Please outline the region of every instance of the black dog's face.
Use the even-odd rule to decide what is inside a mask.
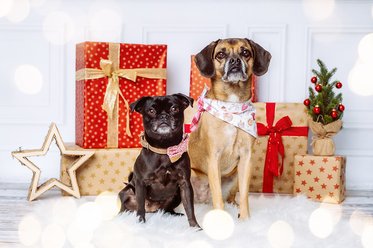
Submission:
[[[174,95],[151,97],[143,97],[131,104],[131,110],[134,110],[142,114],[144,127],[146,133],[151,136],[154,137],[164,136],[171,137],[175,134],[179,134],[183,129],[184,115],[184,111],[188,106],[193,104],[193,99],[182,94],[174,94]]]

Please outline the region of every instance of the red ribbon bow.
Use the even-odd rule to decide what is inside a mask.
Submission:
[[[261,136],[269,135],[266,156],[264,169],[263,182],[263,192],[268,193],[273,193],[273,186],[274,176],[279,177],[283,172],[283,163],[285,155],[285,151],[284,146],[282,140],[282,136],[308,136],[308,127],[292,127],[292,122],[289,116],[283,116],[274,126],[273,124],[275,116],[275,103],[266,103],[266,112],[267,126],[262,123],[257,123],[258,135]],[[282,158],[279,162],[279,155]]]

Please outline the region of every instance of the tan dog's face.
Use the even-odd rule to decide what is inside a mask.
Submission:
[[[221,41],[217,44],[214,50],[213,58],[216,76],[217,78],[221,78],[223,82],[232,82],[247,81],[249,77],[252,73],[252,68],[254,63],[253,52],[251,47],[248,41],[244,39],[229,39]]]
[[[202,75],[206,77],[213,78],[217,80],[222,80],[223,82],[236,83],[240,81],[243,82],[247,81],[252,74],[260,76],[267,72],[271,58],[271,54],[258,44],[248,39],[225,39],[223,40],[218,40],[211,43],[198,53],[195,58],[196,64]]]

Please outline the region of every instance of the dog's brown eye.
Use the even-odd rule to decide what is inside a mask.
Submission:
[[[172,106],[171,109],[172,112],[178,112],[179,110],[179,108],[175,106]]]
[[[226,54],[223,52],[218,52],[216,56],[216,58],[220,60],[226,58]]]
[[[251,56],[251,54],[249,50],[245,49],[243,51],[242,49],[241,55],[247,58]]]
[[[155,115],[156,113],[155,109],[152,108],[148,110],[148,113],[152,115]]]

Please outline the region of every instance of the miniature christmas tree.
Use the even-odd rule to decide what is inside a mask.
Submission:
[[[342,93],[334,94],[334,87],[338,89],[342,88],[342,83],[337,80],[330,82],[331,79],[337,70],[337,68],[333,68],[330,72],[327,68],[323,62],[318,58],[317,63],[321,69],[318,71],[314,69],[312,71],[315,76],[311,77],[311,82],[315,85],[314,89],[311,87],[309,87],[309,98],[304,100],[304,105],[308,106],[308,114],[312,117],[313,121],[322,123],[324,125],[328,124],[337,120],[342,119],[343,113],[345,107],[342,104]]]

